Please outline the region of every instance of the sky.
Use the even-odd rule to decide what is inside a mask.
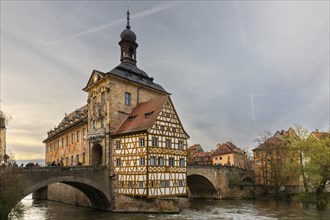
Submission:
[[[128,5],[131,13],[131,30],[135,32],[139,46],[137,52],[137,66],[153,78],[169,92],[185,129],[190,136],[189,145],[200,143],[206,150],[214,149],[217,143],[231,141],[242,149],[251,150],[257,146],[255,140],[264,129],[273,132],[287,129],[297,123],[311,131],[317,129],[324,131],[329,130],[330,118],[329,41],[329,1],[135,1],[1,1],[1,67],[1,110],[11,117],[8,123],[7,134],[7,148],[18,159],[44,159],[44,146],[42,142],[46,137],[48,131],[61,121],[65,113],[69,113],[86,104],[87,94],[82,91],[94,69],[104,72],[109,71],[120,63],[119,35],[126,25],[126,12]]]

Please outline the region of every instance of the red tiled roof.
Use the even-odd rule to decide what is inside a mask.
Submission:
[[[212,156],[219,155],[234,153],[235,152],[226,145],[224,143],[220,148],[215,150],[212,155]]]
[[[201,162],[204,161],[204,162],[211,161],[211,157],[212,153],[210,152],[202,152],[198,151],[200,152],[196,152],[192,154],[192,160],[195,161],[196,161],[196,159]]]
[[[221,155],[233,153],[240,153],[244,154],[245,152],[239,148],[234,144],[231,142],[225,142],[227,143],[219,144],[218,143],[217,148],[212,154],[212,156],[219,155]]]
[[[203,147],[199,144],[195,144],[193,145],[189,147],[188,146],[188,150],[193,151],[191,152],[197,151],[204,152],[204,151]]]
[[[188,149],[194,151],[192,150],[196,150],[197,146],[198,145],[193,145],[188,148]]]
[[[231,142],[226,142],[227,145],[232,149],[238,149],[236,148],[238,147]]]
[[[261,151],[267,149],[274,149],[278,147],[280,143],[286,143],[283,140],[277,137],[273,136],[274,137],[271,137],[265,141],[265,142],[261,144],[256,148],[251,151]]]
[[[279,144],[284,143],[284,145],[287,141],[289,137],[296,139],[299,138],[299,137],[294,130],[290,127],[287,131],[283,130],[279,131],[276,131],[274,135],[266,140],[265,142],[261,144],[257,147],[252,150],[253,151],[261,151],[267,149],[274,149],[280,146],[279,145]]]
[[[138,104],[129,115],[125,118],[121,124],[115,131],[112,135],[117,135],[143,131],[150,129],[155,122],[161,110],[169,96],[165,95],[157,98],[152,99],[148,101]],[[151,114],[147,117],[146,116],[147,114]]]

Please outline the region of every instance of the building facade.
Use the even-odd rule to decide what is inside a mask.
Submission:
[[[291,127],[286,131],[277,131],[274,135],[270,137],[261,144],[256,148],[252,150],[253,152],[254,165],[255,175],[255,180],[256,184],[260,185],[269,186],[283,186],[294,187],[299,186],[299,176],[287,169],[289,164],[298,163],[298,158],[290,148],[290,140],[292,140],[299,137]]]
[[[46,145],[45,154],[45,158],[46,164],[51,165],[60,165],[69,166],[81,164],[84,165],[89,165],[89,155],[87,139],[87,105],[84,106],[65,116],[58,126],[52,130],[48,132],[48,138],[44,141]]]
[[[188,135],[185,132],[169,96],[163,96],[138,104],[131,113],[118,128],[113,134],[114,140],[114,163],[115,171],[118,176],[118,189],[120,193],[129,195],[153,197],[165,196],[186,195],[186,175],[187,139]]]
[[[217,148],[216,149],[212,154],[212,165],[222,165],[233,166],[242,168],[246,168],[246,163],[247,159],[246,152],[242,150],[235,145],[231,142],[227,142],[222,144],[217,144]]]
[[[136,196],[154,197],[167,196],[186,195],[186,174],[187,140],[189,136],[184,130],[169,94],[163,87],[155,83],[153,78],[136,66],[137,49],[136,34],[131,31],[129,13],[128,11],[126,28],[121,34],[119,44],[121,53],[120,58],[121,63],[109,72],[93,71],[84,89],[88,96],[86,105],[65,116],[58,126],[48,132],[48,136],[44,141],[46,148],[46,163],[51,164],[60,164],[66,166],[79,164],[86,165],[108,165],[110,176],[117,176],[117,192],[121,194]]]

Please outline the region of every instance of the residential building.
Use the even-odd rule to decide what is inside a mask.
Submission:
[[[227,142],[222,144],[217,144],[217,147],[212,154],[212,165],[222,165],[233,166],[242,168],[246,168],[246,161],[247,159],[246,152],[242,150],[235,145],[231,142]]]
[[[325,132],[319,131],[317,128],[315,131],[311,132],[311,133],[308,138],[315,138],[317,140],[321,140],[326,138],[330,138],[330,134],[329,132]]]
[[[256,184],[268,186],[299,186],[299,177],[294,173],[287,171],[288,164],[297,163],[297,156],[294,156],[290,150],[290,142],[292,139],[299,138],[298,136],[292,128],[290,128],[286,131],[282,130],[277,132],[272,136],[268,138],[256,148],[252,150],[253,154],[255,174],[255,178]]]
[[[210,165],[212,164],[211,157],[212,152],[205,152],[203,148],[200,144],[194,144],[188,148],[188,164],[208,165]]]

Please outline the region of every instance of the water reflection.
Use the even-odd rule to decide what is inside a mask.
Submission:
[[[246,220],[263,219],[261,220],[278,219],[329,219],[330,213],[330,209],[323,211],[318,211],[314,204],[305,205],[300,203],[292,202],[257,201],[251,200],[241,201],[243,200],[225,200],[221,201],[217,200],[187,200],[184,204],[185,207],[181,213],[177,214],[160,214],[130,213],[112,213],[71,205],[67,205],[60,203],[48,201],[37,201],[32,199],[31,195],[22,200],[22,204],[24,205],[24,215],[20,218],[13,218],[11,219],[34,220],[59,219],[62,220],[68,219],[77,220],[103,219],[140,220],[151,219],[155,220],[174,219],[184,220],[189,219],[203,220],[216,219],[221,219],[230,220],[228,219]]]

